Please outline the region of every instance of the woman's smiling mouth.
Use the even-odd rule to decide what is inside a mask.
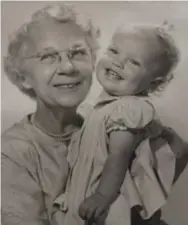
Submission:
[[[81,81],[74,83],[67,83],[65,84],[61,83],[53,85],[54,87],[59,88],[71,89],[81,84],[83,82]]]

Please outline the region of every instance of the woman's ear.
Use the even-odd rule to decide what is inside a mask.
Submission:
[[[23,76],[21,82],[20,82],[22,86],[23,87],[28,90],[33,88],[32,87],[32,86],[28,75],[24,75],[26,76]]]
[[[24,76],[23,80],[21,82],[23,87],[28,90],[31,89],[32,89],[32,85],[31,85],[27,76]]]

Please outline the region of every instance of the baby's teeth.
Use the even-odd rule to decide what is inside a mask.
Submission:
[[[113,71],[109,71],[112,76],[118,76],[117,73],[116,73]]]

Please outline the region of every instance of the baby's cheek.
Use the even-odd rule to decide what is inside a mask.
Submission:
[[[107,57],[104,57],[100,58],[97,64],[96,69],[96,73],[99,74],[102,72],[103,72],[104,69],[110,67],[110,66],[112,63],[112,61]]]

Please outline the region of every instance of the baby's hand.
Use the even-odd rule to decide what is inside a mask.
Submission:
[[[96,224],[98,224],[97,220],[98,221],[100,221],[100,219],[101,215],[103,218],[105,213],[109,208],[110,204],[107,198],[106,198],[99,193],[97,193],[85,199],[82,203],[79,208],[79,215],[83,220],[92,221]]]

